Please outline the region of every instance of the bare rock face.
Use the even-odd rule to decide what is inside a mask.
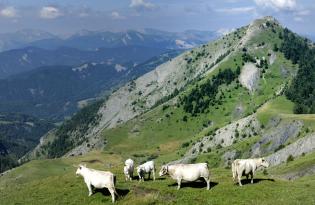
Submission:
[[[281,178],[283,178],[289,180],[293,180],[297,179],[301,177],[312,175],[314,175],[315,173],[315,164],[314,166],[308,167],[304,169],[294,172],[291,172],[281,176]]]
[[[257,87],[259,80],[260,76],[260,72],[258,68],[252,63],[246,63],[243,68],[240,75],[239,80],[242,85],[243,86],[249,90],[249,91],[253,92]]]
[[[289,145],[275,153],[270,155],[266,159],[270,164],[270,166],[275,166],[280,164],[286,162],[289,156],[297,157],[307,153],[314,152],[315,150],[315,132],[304,137]]]
[[[195,143],[192,147],[186,154],[186,156],[195,156],[204,152],[208,152],[213,149],[219,146],[222,147],[227,147],[233,144],[234,140],[238,140],[247,139],[248,137],[256,135],[260,133],[260,124],[257,119],[255,115],[250,115],[250,116],[243,118],[217,130],[212,136],[206,136],[199,141]]]
[[[271,50],[271,54],[269,58],[269,64],[272,65],[273,65],[277,58],[276,53],[272,51]]]
[[[269,123],[273,124],[272,128],[268,129],[268,131],[263,134],[261,139],[256,143],[252,146],[252,157],[256,157],[263,156],[268,153],[276,151],[276,150],[282,148],[279,146],[284,146],[289,140],[297,138],[303,125],[304,124],[300,121],[284,122],[278,122],[277,119],[274,119]]]

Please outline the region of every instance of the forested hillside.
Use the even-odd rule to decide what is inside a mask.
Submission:
[[[295,78],[286,93],[287,97],[295,103],[294,112],[298,114],[315,114],[315,52],[314,43],[305,38],[300,37],[288,29],[284,29],[283,34],[279,37],[283,38],[283,42],[280,47],[280,51],[283,52],[286,58],[292,60],[293,64],[298,64],[300,69],[299,69]]]
[[[10,113],[1,113],[0,116],[0,173],[19,164],[16,161],[30,150],[34,148],[39,142],[40,137],[48,131],[54,127],[52,123],[29,116],[20,114]]]

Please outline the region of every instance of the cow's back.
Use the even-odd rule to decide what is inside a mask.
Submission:
[[[237,159],[237,161],[236,159],[232,165],[232,167],[234,163],[234,169],[240,174],[246,174],[246,175],[254,171],[255,169],[255,164],[254,160],[250,159]],[[233,167],[232,168],[233,170]]]
[[[199,163],[195,164],[182,164],[178,166],[176,166],[176,175],[182,175],[185,180],[189,180],[193,181],[201,177],[208,177],[209,175],[209,171],[207,163]]]

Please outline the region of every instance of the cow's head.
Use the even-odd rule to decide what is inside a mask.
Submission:
[[[161,168],[160,173],[159,171],[159,175],[160,177],[168,174],[168,165],[163,165]]]
[[[136,169],[139,176],[142,176],[143,172],[143,170],[141,166],[137,166]]]
[[[86,165],[80,164],[78,168],[77,167],[76,175],[82,175],[82,169],[83,171],[86,167]]]
[[[264,168],[268,168],[269,167],[269,163],[264,159],[266,158],[261,158],[261,166],[266,167]]]

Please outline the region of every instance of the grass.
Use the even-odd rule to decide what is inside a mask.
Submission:
[[[312,130],[315,130],[315,114],[293,114],[293,111],[294,103],[289,100],[284,96],[280,96],[268,102],[257,111],[257,115],[259,120],[262,124],[266,125],[272,117],[276,117],[277,116],[284,120],[299,120],[303,121],[304,125],[304,127],[307,127]]]
[[[210,191],[205,190],[205,183],[201,182],[189,183],[183,183],[183,188],[177,191],[175,181],[169,178],[159,178],[155,181],[147,181],[140,183],[137,181],[129,182],[125,182],[122,172],[123,160],[120,156],[94,152],[86,156],[63,159],[33,161],[18,168],[14,171],[2,177],[0,189],[1,199],[0,204],[6,205],[17,204],[77,204],[75,205],[86,204],[94,205],[103,204],[111,204],[111,200],[107,191],[98,191],[89,198],[88,193],[82,178],[75,176],[75,168],[71,166],[73,163],[77,164],[82,161],[97,160],[93,163],[87,163],[89,167],[111,171],[117,175],[117,188],[122,197],[118,199],[117,204],[232,204],[299,204],[303,198],[303,204],[314,204],[315,200],[315,195],[312,193],[315,188],[315,176],[300,179],[292,182],[266,176],[258,173],[254,184],[247,184],[242,187],[233,184],[230,170],[222,168],[211,168],[211,175],[212,187]],[[19,172],[31,167],[37,167],[26,172]],[[105,168],[110,163],[112,163],[111,168]],[[19,182],[12,184],[12,180]],[[298,163],[298,160],[291,163]]]

